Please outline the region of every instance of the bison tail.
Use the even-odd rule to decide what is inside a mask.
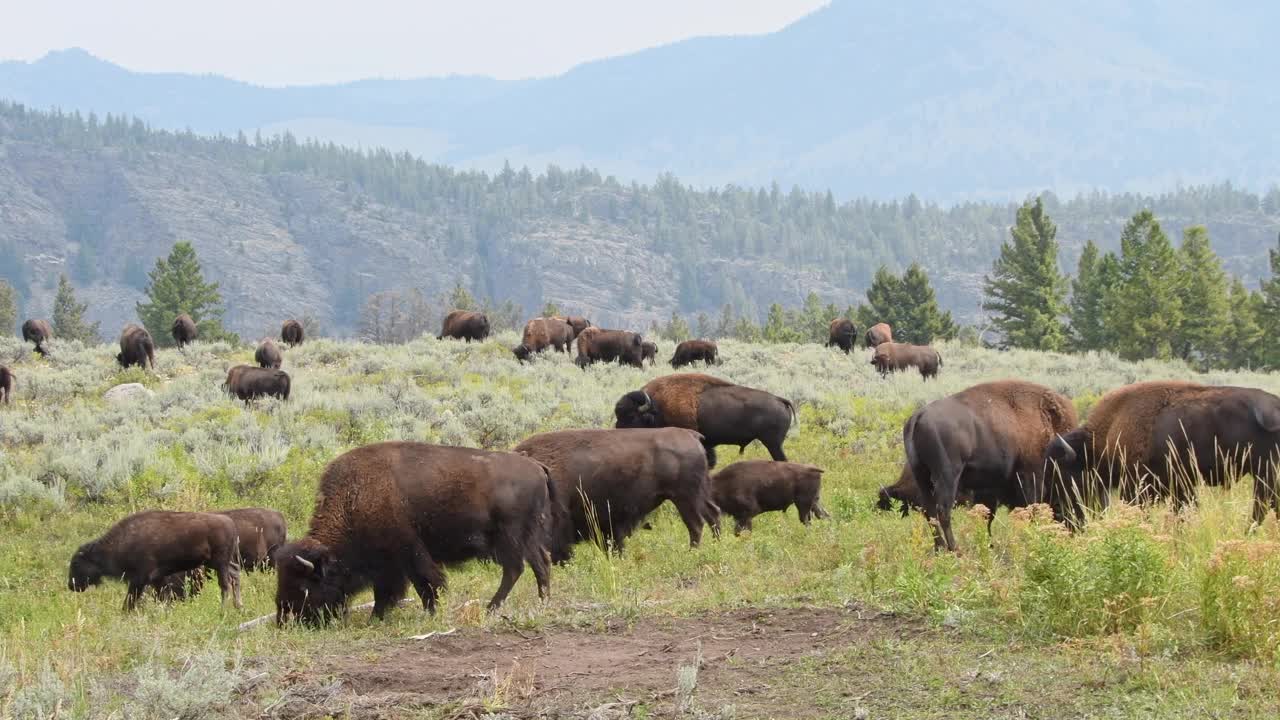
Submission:
[[[798,424],[798,415],[794,405],[790,400],[783,398],[779,398],[790,413],[792,422],[792,425]]]

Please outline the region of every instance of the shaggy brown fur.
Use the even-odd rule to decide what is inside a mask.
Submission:
[[[682,342],[676,348],[670,361],[673,368],[679,368],[700,361],[707,365],[718,364],[718,345],[713,341],[696,339]]]
[[[281,341],[291,347],[303,344],[305,337],[304,329],[301,323],[293,319],[289,319],[282,324],[281,333]]]
[[[735,384],[713,376],[697,373],[683,373],[670,375],[652,380],[643,387],[643,391],[653,398],[662,409],[663,418],[667,426],[698,430],[698,411],[704,391],[711,388],[730,387]]]
[[[236,609],[241,607],[239,569],[237,564],[238,540],[235,523],[226,516],[209,513],[146,511],[127,516],[98,538],[81,546],[71,558],[68,585],[72,591],[81,592],[107,578],[123,578],[128,584],[124,610],[132,610],[148,586],[161,597],[176,582],[171,576],[204,567],[213,570],[217,575],[224,603],[232,595]]]
[[[876,506],[878,510],[889,511],[893,509],[893,502],[899,502],[901,517],[907,517],[912,509],[923,509],[922,493],[911,472],[910,467],[904,464],[899,478],[893,485],[880,487]],[[988,516],[987,527],[989,537],[996,510],[1002,505],[1010,508],[1019,507],[1024,504],[1021,492],[1014,496],[1005,496],[998,493],[986,493],[979,499],[972,490],[962,489],[957,492],[956,506],[967,506],[982,504],[992,512]]]
[[[53,332],[50,325],[47,321],[39,319],[27,319],[22,326],[22,336],[24,341],[34,343],[34,350],[42,356],[46,355],[46,350],[44,346],[45,341],[53,337]]]
[[[252,400],[262,396],[271,396],[288,401],[291,387],[291,379],[285,371],[269,369],[246,365],[238,365],[229,369],[223,385],[223,390],[248,404]]]
[[[570,339],[575,339],[579,335],[587,328],[592,326],[592,323],[587,319],[583,317],[573,316],[567,316],[563,317],[557,316],[554,319],[560,320],[567,323],[573,329],[573,337]]]
[[[434,612],[438,590],[446,584],[442,566],[477,558],[494,559],[503,569],[501,584],[489,604],[490,612],[500,606],[528,563],[535,574],[542,598],[549,592],[548,562],[544,551],[551,504],[556,494],[547,467],[518,453],[486,451],[413,442],[384,442],[357,448],[337,457],[322,473],[308,533],[302,540],[284,545],[276,552],[278,624],[293,616],[307,622],[322,622],[345,612],[349,596],[369,586],[374,589],[374,616],[381,618],[403,595],[410,580],[427,610]]]
[[[904,426],[903,436],[907,462],[921,492],[922,507],[927,517],[937,519],[939,526],[934,528],[936,546],[954,550],[956,546],[951,528],[951,511],[961,491],[970,490],[978,497],[1001,497],[1020,505],[1038,502],[1043,498],[1043,453],[1049,439],[1077,425],[1076,410],[1069,399],[1048,388],[1023,381],[1007,380],[976,385],[957,394],[934,401],[914,413]]]
[[[559,352],[569,352],[575,334],[573,328],[564,320],[557,318],[535,318],[527,322],[524,328],[520,345],[513,349],[515,356],[522,362],[534,354],[543,352],[550,347]]]
[[[260,508],[243,508],[219,511],[215,513],[231,518],[235,524],[239,540],[239,555],[242,568],[248,571],[269,568],[273,563],[274,552],[286,542],[286,523],[283,514],[275,510]]]
[[[865,347],[871,350],[881,344],[893,341],[891,325],[884,323],[878,323],[867,329],[865,336]]]
[[[882,375],[905,370],[912,367],[917,368],[924,379],[935,377],[943,363],[940,354],[932,347],[889,342],[876,346],[871,362]]]
[[[832,319],[829,325],[829,338],[825,346],[837,346],[847,354],[851,351],[856,341],[857,329],[853,322],[844,318]]]
[[[641,345],[641,351],[642,361],[646,359],[651,367],[656,364],[656,357],[658,353],[658,347],[656,343],[651,341],[643,341]]]
[[[621,364],[630,365],[638,368],[642,367],[642,352],[643,337],[637,333],[589,327],[577,336],[577,356],[575,361],[578,366],[583,368],[596,362],[612,362],[616,360]]]
[[[462,339],[469,343],[473,340],[479,341],[487,338],[490,332],[490,324],[486,315],[480,312],[453,310],[446,315],[442,323],[441,333],[437,337],[438,341],[445,338]]]
[[[172,337],[179,348],[183,347],[196,339],[198,334],[197,327],[193,320],[189,315],[184,313],[176,317],[172,325],[171,330]]]
[[[721,512],[735,518],[735,534],[752,529],[752,518],[764,512],[784,511],[794,504],[803,525],[809,525],[811,515],[823,519],[830,516],[821,506],[819,500],[822,469],[812,465],[762,460],[747,460],[731,464],[712,477],[713,497]]]
[[[117,355],[117,362],[124,368],[136,365],[144,369],[149,365],[153,370],[155,366],[154,342],[149,332],[143,327],[130,323],[123,328],[119,340],[121,351]]]
[[[267,338],[262,340],[256,349],[254,357],[257,364],[262,368],[278,370],[282,365],[282,353],[276,345],[271,339]]]
[[[0,366],[0,400],[6,404],[10,404],[12,400],[12,393],[16,376],[7,366]]]

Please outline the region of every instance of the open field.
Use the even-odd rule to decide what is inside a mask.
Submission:
[[[437,617],[404,606],[379,623],[357,610],[347,621],[319,631],[263,625],[237,633],[236,624],[273,611],[274,575],[244,575],[244,611],[221,608],[213,587],[188,604],[162,605],[149,599],[132,617],[121,613],[124,585],[109,582],[78,595],[66,589],[67,562],[75,548],[129,512],[158,507],[187,510],[260,505],[282,510],[295,537],[304,533],[320,468],[345,449],[378,440],[399,438],[504,449],[544,429],[612,426],[615,399],[670,368],[576,367],[556,353],[521,368],[512,360],[510,334],[479,345],[427,339],[391,348],[320,339],[285,353],[294,384],[290,402],[263,401],[248,410],[219,391],[227,365],[251,361],[252,349],[205,343],[160,353],[155,374],[117,370],[114,347],[56,343],[44,360],[13,339],[0,340],[0,359],[19,375],[14,404],[0,409],[0,717],[681,717],[1191,717],[1272,718],[1280,715],[1280,529],[1274,516],[1249,533],[1250,482],[1202,491],[1199,506],[1184,513],[1116,506],[1074,537],[1030,510],[998,515],[990,545],[979,513],[957,513],[958,555],[935,554],[923,520],[874,511],[875,490],[899,475],[902,421],[920,404],[984,380],[1019,376],[1069,394],[1085,414],[1103,391],[1136,380],[1194,376],[1181,365],[943,345],[942,376],[926,384],[914,373],[878,379],[861,349],[850,356],[816,346],[720,344],[724,363],[712,373],[793,399],[801,412],[786,448],[791,459],[825,467],[823,502],[833,517],[805,529],[793,513],[760,516],[751,534],[709,539],[693,551],[673,509],[663,506],[617,559],[582,545],[570,565],[552,570],[552,600],[542,604],[527,573],[496,617],[482,614],[501,573],[489,562],[452,567]],[[1199,380],[1280,390],[1279,375],[1216,372]],[[116,384],[137,381],[156,394],[131,404],[108,405],[101,394]],[[731,448],[720,448],[721,465],[737,459]],[[756,445],[745,456],[766,457]]]

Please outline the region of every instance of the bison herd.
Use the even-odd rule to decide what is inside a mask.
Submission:
[[[796,407],[785,398],[705,374],[685,373],[660,376],[616,400],[614,428],[566,430],[533,435],[506,452],[410,442],[385,442],[352,449],[331,462],[322,472],[308,531],[287,543],[283,515],[257,507],[215,512],[146,511],[130,515],[74,553],[67,586],[77,592],[111,577],[127,582],[125,608],[132,609],[148,589],[163,599],[181,599],[199,591],[208,571],[216,575],[223,598],[240,606],[239,571],[271,567],[276,570],[276,621],[318,624],[343,615],[353,594],[372,588],[377,618],[400,601],[411,583],[426,610],[433,611],[446,580],[443,567],[477,558],[492,559],[503,573],[488,608],[498,608],[528,565],[544,599],[550,593],[550,566],[571,560],[575,544],[589,540],[620,553],[629,537],[663,502],[672,502],[688,532],[690,547],[699,546],[705,525],[719,538],[721,515],[733,517],[736,533],[751,529],[754,516],[795,506],[801,522],[830,517],[820,502],[822,468],[789,462],[782,446],[796,419]],[[1044,503],[1073,531],[1116,490],[1128,502],[1170,499],[1176,508],[1193,501],[1196,479],[1222,486],[1245,474],[1254,477],[1253,521],[1260,524],[1270,510],[1280,514],[1280,398],[1260,390],[1169,381],[1143,382],[1115,389],[1101,399],[1082,425],[1069,398],[1047,387],[1015,379],[983,383],[926,404],[906,419],[902,433],[904,460],[898,481],[879,490],[878,508],[922,511],[939,549],[956,550],[951,518],[957,504],[980,504],[992,510]],[[521,364],[548,350],[577,353],[577,366],[615,362],[636,367],[656,362],[657,346],[634,332],[598,328],[581,317],[541,317],[528,321],[513,354]],[[263,395],[288,400],[291,385],[278,344],[267,338],[255,348],[255,365],[238,365],[228,370],[224,390],[247,403]],[[937,376],[943,360],[933,348],[893,342],[892,329],[881,322],[862,336],[880,374],[916,368],[925,379]],[[147,330],[131,323],[120,333],[120,366],[155,367],[155,346]],[[439,339],[484,340],[491,331],[484,313],[456,310],[445,317]],[[671,367],[721,362],[715,342],[691,339],[675,347]],[[759,440],[773,459],[740,461],[714,472],[718,445],[745,447]],[[833,319],[827,345],[851,353],[859,334],[852,321]],[[22,336],[42,354],[52,334],[44,321],[27,321]],[[172,324],[179,347],[197,338],[195,322],[182,314]],[[281,327],[280,341],[290,348],[303,342],[303,327],[291,319]],[[15,374],[0,366],[0,401],[10,402]]]

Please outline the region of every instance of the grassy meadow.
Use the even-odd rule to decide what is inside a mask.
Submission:
[[[824,467],[823,503],[833,517],[804,529],[793,512],[760,516],[751,534],[710,539],[693,551],[671,506],[658,509],[651,530],[638,531],[620,558],[582,546],[569,566],[552,569],[552,600],[539,602],[531,573],[526,573],[498,615],[485,618],[482,607],[498,584],[500,570],[485,561],[452,568],[437,617],[407,606],[376,623],[363,610],[322,631],[264,625],[237,633],[236,624],[273,611],[274,574],[243,575],[244,609],[221,608],[215,582],[192,602],[165,605],[148,598],[133,616],[121,613],[124,585],[108,581],[79,595],[66,588],[67,563],[75,548],[130,512],[154,508],[196,510],[265,505],[285,513],[292,538],[304,533],[323,464],[347,449],[378,440],[407,439],[505,450],[536,431],[612,425],[615,399],[671,368],[574,367],[568,356],[551,353],[520,367],[508,351],[518,338],[509,334],[478,344],[423,339],[397,347],[318,339],[285,353],[294,388],[289,402],[262,400],[248,410],[219,390],[228,365],[252,361],[252,348],[203,343],[159,352],[156,372],[119,371],[113,347],[53,342],[49,358],[39,358],[15,339],[0,340],[0,360],[19,376],[13,405],[0,407],[0,717],[204,717],[270,714],[288,673],[305,673],[325,652],[378,653],[379,644],[434,630],[482,626],[532,631],[552,624],[583,628],[747,607],[856,606],[900,614],[946,632],[947,648],[908,638],[869,657],[852,648],[829,666],[795,667],[797,686],[818,688],[839,673],[868,672],[892,659],[896,683],[941,689],[921,702],[951,717],[994,717],[981,708],[947,707],[947,671],[938,661],[961,646],[1018,648],[1014,668],[1104,667],[1100,681],[1067,692],[1081,714],[1103,717],[1275,717],[1280,711],[1280,532],[1274,516],[1250,533],[1251,481],[1227,489],[1202,489],[1199,505],[1176,516],[1165,506],[1137,508],[1117,504],[1071,537],[1037,508],[998,514],[989,545],[980,510],[956,513],[960,554],[936,554],[922,518],[874,511],[875,489],[898,478],[903,421],[921,404],[985,380],[1014,377],[1042,383],[1073,397],[1082,415],[1110,388],[1137,380],[1195,377],[1207,383],[1251,385],[1280,394],[1280,376],[1234,372],[1199,376],[1180,363],[1125,363],[1112,356],[998,352],[954,344],[940,346],[945,363],[939,380],[924,382],[913,372],[881,380],[862,349],[849,356],[818,346],[721,343],[722,364],[709,372],[793,399],[800,418],[785,446],[791,459]],[[155,396],[116,405],[103,400],[105,390],[125,382],[142,382]],[[484,705],[494,718],[506,709],[497,691]],[[722,466],[738,459],[732,447],[719,449]],[[1034,678],[1021,677],[1027,692],[1036,692]],[[745,456],[768,457],[757,444]]]

